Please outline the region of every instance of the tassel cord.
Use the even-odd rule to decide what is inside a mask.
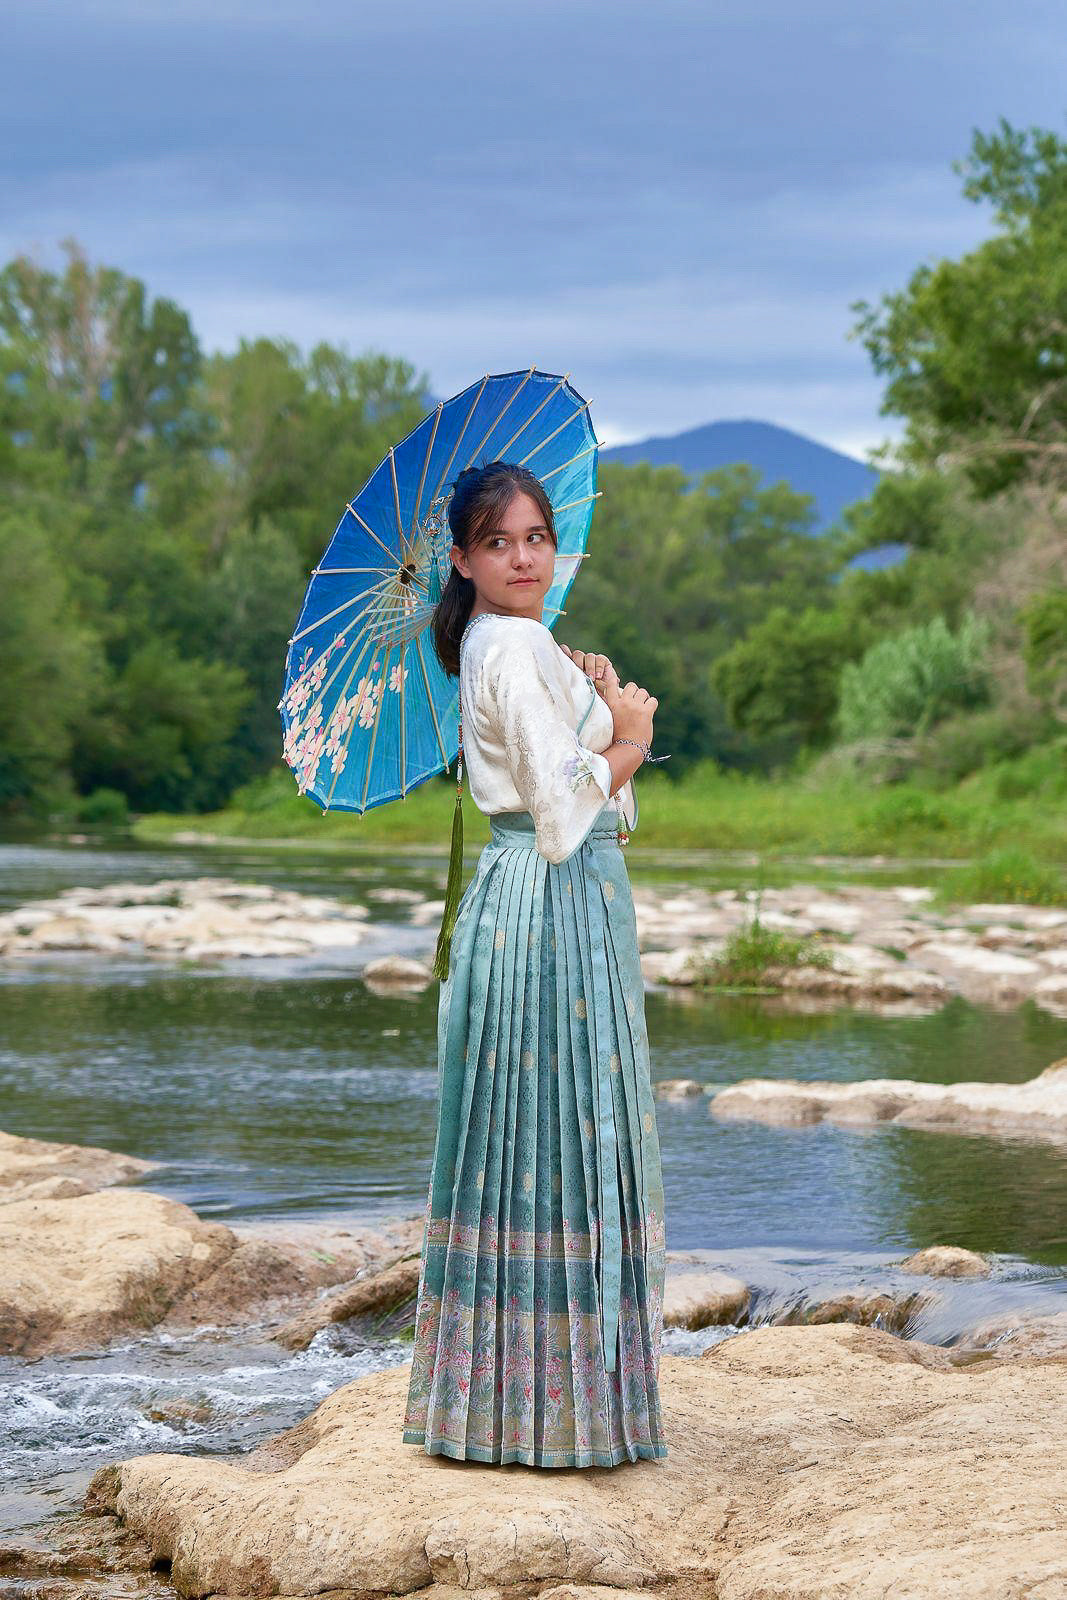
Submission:
[[[437,978],[444,980],[449,976],[451,942],[459,904],[462,873],[463,843],[462,786],[463,776],[462,712],[459,713],[459,747],[457,761],[457,790],[453,817],[448,871],[443,914],[432,971]]]

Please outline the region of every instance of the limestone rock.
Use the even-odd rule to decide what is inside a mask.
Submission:
[[[111,1185],[134,1180],[155,1167],[158,1163],[102,1148],[20,1136],[0,1131],[0,1203],[29,1197],[54,1198],[83,1194]]]
[[[966,1082],[942,1085],[909,1080],[877,1079],[842,1082],[758,1079],[743,1080],[719,1090],[709,1101],[709,1113],[720,1118],[747,1118],[775,1125],[806,1125],[826,1120],[852,1124],[887,1122],[914,1127],[935,1127],[941,1131],[997,1133],[1022,1129],[1060,1139],[1067,1133],[1067,1063],[1067,1059],[1053,1064],[1033,1079],[1021,1084]]]
[[[987,1276],[991,1270],[990,1262],[980,1254],[964,1248],[944,1245],[933,1245],[920,1250],[900,1263],[898,1270],[909,1273],[934,1275],[953,1278]]]
[[[0,1352],[28,1355],[74,1350],[107,1340],[122,1332],[154,1326],[195,1282],[209,1274],[234,1248],[234,1236],[224,1225],[204,1222],[186,1205],[143,1190],[109,1189],[72,1198],[16,1200],[0,1209]]]
[[[720,1271],[675,1271],[668,1267],[663,1299],[663,1325],[698,1330],[709,1326],[736,1325],[747,1310],[750,1300],[750,1290],[742,1280]]]
[[[907,1341],[881,1330],[850,1324],[753,1329],[716,1345],[698,1359],[663,1356],[659,1375],[668,1457],[605,1469],[548,1470],[454,1460],[400,1441],[409,1367],[364,1376],[334,1392],[302,1422],[249,1455],[226,1459],[150,1453],[99,1470],[89,1487],[86,1508],[115,1514],[171,1567],[171,1582],[184,1596],[310,1596],[333,1590],[401,1595],[420,1591],[487,1595],[509,1587],[542,1599],[652,1590],[699,1600],[882,1600],[889,1593],[936,1600],[1003,1600],[1010,1595],[1054,1596],[1067,1588],[1062,1486],[1067,1472],[1067,1363],[1031,1361],[958,1366],[940,1347]]]

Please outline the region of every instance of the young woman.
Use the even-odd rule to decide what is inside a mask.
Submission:
[[[439,1119],[426,1209],[413,1358],[402,1440],[451,1457],[549,1467],[602,1466],[667,1455],[658,1388],[665,1254],[663,1190],[633,903],[620,840],[637,819],[632,775],[649,752],[656,699],[632,681],[622,685],[607,658],[560,647],[540,618],[553,579],[556,539],[550,500],[528,469],[497,461],[460,473],[449,508],[453,569],[433,618],[434,645],[445,669],[459,678],[462,751],[474,803],[490,817],[490,837],[458,908],[439,1004]]]

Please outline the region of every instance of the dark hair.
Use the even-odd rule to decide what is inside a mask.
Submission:
[[[557,539],[551,502],[540,480],[527,467],[498,460],[479,467],[469,467],[460,472],[454,483],[454,491],[448,506],[448,520],[454,543],[466,551],[487,540],[517,493],[526,493],[537,504],[554,545]],[[476,597],[475,584],[453,567],[440,599],[434,609],[431,625],[435,651],[446,672],[453,676],[459,675],[459,645]]]

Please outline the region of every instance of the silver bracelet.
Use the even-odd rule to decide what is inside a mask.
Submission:
[[[630,738],[615,738],[614,743],[629,743],[638,746],[642,751],[643,757],[646,762],[657,762],[669,758],[669,753],[654,758],[651,754],[651,748],[649,744],[643,741]]]

